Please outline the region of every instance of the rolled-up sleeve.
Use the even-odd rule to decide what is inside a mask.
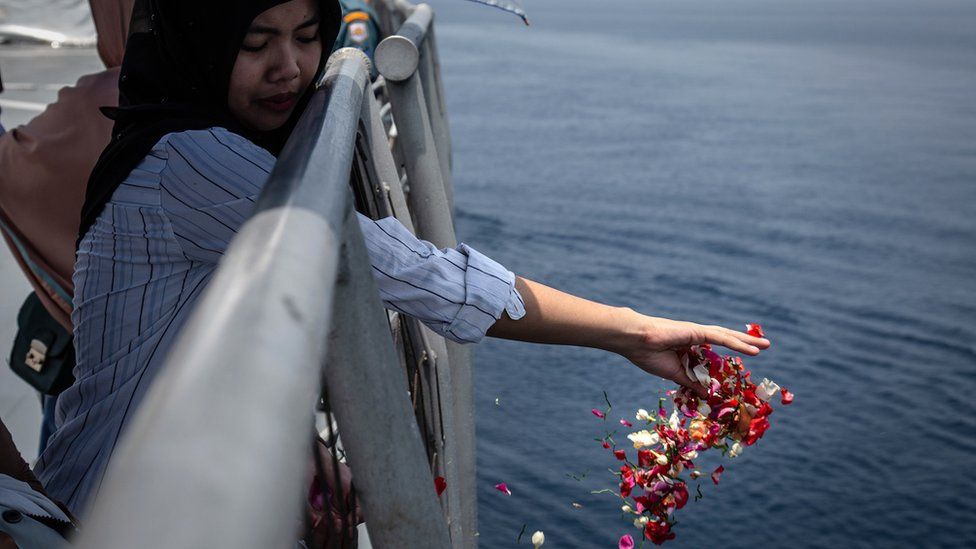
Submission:
[[[439,250],[432,244],[417,238],[394,217],[375,221],[357,213],[365,240],[375,280],[385,306],[418,319],[443,336],[461,343],[472,343],[481,340],[489,328],[505,313],[513,320],[525,315],[524,302],[515,288],[515,276],[503,266],[463,243],[452,249]],[[170,134],[150,153],[166,163],[160,174],[160,201],[185,256],[190,260],[216,265],[240,227],[248,218],[274,164],[274,157],[243,138],[219,128]]]
[[[386,307],[419,319],[436,332],[458,343],[472,343],[480,341],[491,326],[505,313],[514,321],[525,315],[524,301],[515,287],[515,275],[498,263],[463,243],[454,248],[439,250],[433,244],[418,239],[393,217],[375,221],[360,215],[359,220],[365,239],[379,293]]]

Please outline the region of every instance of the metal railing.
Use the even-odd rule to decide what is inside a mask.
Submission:
[[[392,16],[389,23],[397,25],[397,31],[383,40],[376,49],[375,60],[378,71],[383,76],[397,130],[397,145],[394,149],[402,163],[409,188],[409,204],[417,221],[417,235],[441,247],[454,247],[457,243],[452,217],[435,214],[445,210],[453,212],[450,139],[433,29],[433,11],[427,3],[414,6],[403,0],[386,0]],[[477,542],[476,464],[473,377],[469,349],[452,342],[446,342],[450,364],[450,386],[453,399],[453,426],[448,425],[447,460],[455,465],[447,470],[455,475],[455,483],[448,477],[449,522],[456,547],[475,547]]]
[[[359,50],[343,49],[331,55],[321,84],[277,162],[252,216],[239,231],[117,450],[79,545],[86,548],[173,547],[290,547],[295,543],[315,405],[322,393],[317,382],[323,379],[372,542],[377,547],[476,547],[476,522],[473,387],[469,354],[412,319],[381,309],[353,206],[376,217],[393,215],[420,236],[443,248],[456,245],[451,209],[450,142],[428,6],[381,0],[373,6],[399,30],[378,47],[375,58],[382,77],[371,87],[367,59]],[[434,476],[446,478],[447,491],[439,499],[434,490]],[[391,120],[385,120],[376,96],[389,97]],[[416,62],[401,63],[414,49]]]

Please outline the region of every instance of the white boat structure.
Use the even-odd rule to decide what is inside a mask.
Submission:
[[[89,6],[87,0],[2,0],[0,4],[0,43],[17,43],[46,44],[56,48],[61,47],[94,47],[96,36],[94,25],[91,20]]]

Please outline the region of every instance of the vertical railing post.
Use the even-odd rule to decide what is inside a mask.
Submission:
[[[434,449],[440,457],[439,462],[448,483],[444,499],[448,516],[452,525],[458,525],[464,491],[452,438],[457,430],[455,426],[455,392],[449,352],[445,340],[425,326],[419,326],[432,356],[427,357],[435,377],[438,400],[439,408],[448,410],[447,414],[435,414],[434,423],[440,427]],[[366,130],[371,160],[380,184],[386,187],[395,216],[411,231],[415,230],[403,193],[392,154],[386,142],[386,134],[379,116],[378,105],[374,98],[369,97],[363,107],[362,119]],[[429,398],[434,399],[434,393],[427,393]]]
[[[444,186],[451,214],[454,215],[454,190],[451,172],[451,144],[446,115],[446,107],[443,97],[443,90],[439,82],[439,69],[435,52],[434,35],[434,27],[431,23],[421,46],[418,68],[418,73],[422,86],[427,112],[440,166]]]
[[[368,259],[357,219],[350,214],[341,253],[341,268],[337,279],[333,315],[334,321],[329,340],[329,355],[325,371],[328,399],[342,431],[343,446],[354,475],[354,481],[362,502],[371,544],[381,548],[406,548],[449,547],[451,542],[446,520],[436,500],[433,477],[426,459],[426,454],[406,388],[407,380],[393,349],[387,319],[379,302],[371,273],[365,269]],[[410,490],[397,492],[393,498],[386,488],[393,485],[410,486]],[[409,428],[402,429],[404,417]]]
[[[397,143],[401,150],[409,188],[408,202],[417,226],[417,234],[440,247],[453,247],[457,244],[443,170],[430,122],[424,88],[417,70],[421,57],[420,49],[432,19],[432,12],[427,4],[419,4],[395,35],[386,38],[377,48],[375,58],[379,72],[384,76],[398,132]],[[459,478],[458,487],[465,497],[461,499],[460,514],[452,516],[451,532],[456,547],[472,547],[477,545],[476,530],[477,524],[475,432],[473,377],[468,349],[449,341],[447,345],[451,368],[451,382],[453,398],[454,431],[445,433],[448,438],[448,456],[456,456]]]

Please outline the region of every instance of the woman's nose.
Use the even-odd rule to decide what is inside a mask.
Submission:
[[[301,73],[298,51],[289,45],[285,45],[279,48],[269,72],[268,78],[272,82],[290,81],[299,77]]]

